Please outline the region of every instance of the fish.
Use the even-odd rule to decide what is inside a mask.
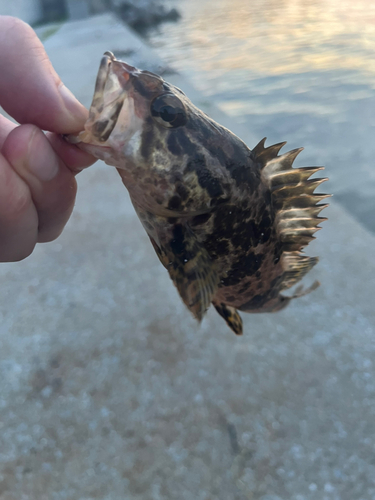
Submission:
[[[318,261],[318,257],[308,257],[303,251],[320,228],[319,224],[327,219],[319,214],[328,204],[321,202],[330,195],[314,193],[327,178],[309,178],[325,167],[293,167],[293,162],[303,148],[279,154],[285,142],[266,147],[264,138],[252,150],[238,137],[197,108],[181,90],[150,71],[139,69],[115,58],[111,52],[106,52],[101,60],[88,120],[80,133],[68,136],[67,140],[117,169],[128,192],[135,210],[161,263],[167,270],[183,302],[197,320],[201,321],[211,304],[235,334],[243,334],[243,324],[239,311],[254,313],[280,311],[294,299],[315,290],[320,283],[315,282],[307,289],[299,288],[290,296],[281,293],[299,282]]]

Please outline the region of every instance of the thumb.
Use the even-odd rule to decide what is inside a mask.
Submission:
[[[51,64],[42,44],[31,27],[19,19],[7,16],[0,16],[0,105],[16,120],[21,124],[32,123],[42,129],[62,134],[77,132],[82,129],[88,114],[86,110],[63,84]]]

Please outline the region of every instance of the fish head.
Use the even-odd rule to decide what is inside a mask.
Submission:
[[[90,108],[89,117],[82,132],[77,135],[68,136],[69,141],[76,144],[82,149],[118,168],[127,168],[127,162],[139,164],[151,161],[141,152],[147,148],[151,137],[158,137],[159,149],[163,149],[163,145],[168,141],[169,130],[184,126],[187,122],[189,101],[180,89],[167,83],[159,76],[148,71],[140,70],[124,62],[117,60],[111,52],[106,52],[102,58],[96,82],[93,100]]]

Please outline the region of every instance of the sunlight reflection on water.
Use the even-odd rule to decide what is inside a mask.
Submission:
[[[375,230],[375,170],[374,166],[375,146],[374,136],[375,128],[375,2],[363,0],[254,0],[250,2],[245,0],[170,0],[169,3],[179,9],[183,16],[179,23],[163,25],[150,35],[151,42],[170,65],[190,78],[198,89],[211,98],[226,112],[245,124],[260,138],[267,135],[269,144],[287,139],[291,147],[305,145],[304,163],[326,164],[330,181],[329,189],[336,194],[336,198],[366,224],[370,229]]]
[[[185,67],[187,59],[194,68],[198,65],[201,69],[217,76],[229,70],[248,70],[260,76],[337,69],[359,70],[369,77],[375,73],[375,61],[373,57],[375,42],[375,3],[368,0],[347,1],[327,0],[316,1],[302,0],[260,0],[249,2],[242,0],[217,0],[214,4],[207,0],[182,0],[178,2],[171,2],[182,10],[184,16],[182,21],[176,25],[164,25],[161,29],[162,37],[168,37],[168,45],[163,47],[168,51],[178,49],[186,55],[180,62]],[[180,66],[177,59],[176,66]]]

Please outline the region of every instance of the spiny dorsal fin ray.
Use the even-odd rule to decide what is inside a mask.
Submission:
[[[289,288],[302,279],[309,270],[317,263],[318,259],[305,256],[300,251],[314,239],[314,233],[320,229],[319,224],[327,219],[317,216],[328,204],[317,204],[329,195],[314,193],[315,189],[328,179],[324,178],[309,178],[324,167],[311,167],[293,168],[293,162],[303,148],[295,149],[279,156],[280,144],[266,148],[264,139],[253,150],[254,160],[262,165],[261,175],[264,181],[270,188],[272,203],[276,212],[276,221],[279,237],[282,243],[282,257],[284,273],[281,289]]]
[[[271,181],[272,188],[276,188],[277,186],[281,186],[286,184],[297,183],[302,181],[306,181],[315,173],[319,171],[324,169],[324,167],[305,167],[301,168],[297,168],[279,172],[276,173],[272,176]]]
[[[291,230],[290,229],[282,230],[280,231],[280,235],[282,242],[289,243],[296,243],[296,244],[300,243],[301,246],[306,246],[301,242],[306,239],[309,243],[314,238],[313,234],[322,228],[318,227],[308,228],[302,227],[300,228],[295,228]]]
[[[213,302],[213,304],[218,313],[222,316],[228,325],[236,335],[242,335],[243,331],[242,326],[242,321],[241,317],[236,309],[223,303],[219,303]]]
[[[269,158],[267,162],[263,164],[263,172],[266,168],[266,174],[268,178],[269,178],[276,174],[287,171],[291,170],[293,162],[298,155],[302,152],[304,148],[299,148],[290,151],[280,156],[275,155],[271,158]],[[259,159],[256,157],[256,161]]]
[[[332,196],[329,194],[317,194],[306,194],[294,196],[290,198],[280,199],[273,199],[274,205],[280,212],[284,210],[298,208],[314,208],[320,205],[315,205],[326,198]],[[328,203],[323,206],[328,206]]]
[[[296,149],[279,156],[277,154],[284,142],[268,148],[264,147],[265,140],[262,140],[254,149],[255,161],[259,161],[264,164],[262,171],[262,176],[264,180],[268,185],[271,191],[273,204],[277,211],[277,219],[279,231],[287,234],[291,231],[295,232],[303,237],[310,236],[317,230],[316,226],[325,219],[316,216],[325,207],[318,207],[316,204],[327,196],[314,194],[315,189],[328,179],[326,178],[315,178],[311,179],[309,177],[324,167],[317,167],[292,168],[293,161],[303,148]],[[304,211],[303,215],[297,213],[292,217],[293,210],[297,211],[302,208]],[[267,161],[263,163],[264,156],[267,156]],[[289,212],[288,217],[284,216],[286,212]],[[286,223],[285,219],[290,219]]]
[[[274,158],[277,157],[278,153],[281,149],[286,143],[287,142],[283,142],[271,146],[264,149],[257,154],[256,159],[259,162],[263,165],[265,165]]]
[[[321,205],[317,205],[310,207],[311,206],[306,207],[294,208],[290,208],[285,210],[281,210],[278,215],[280,221],[291,219],[300,218],[305,218],[314,217],[323,220],[328,220],[324,217],[318,217],[321,211],[329,205],[327,204],[323,204]]]
[[[252,152],[255,158],[265,149],[264,145],[267,138],[265,137],[253,148]]]
[[[285,184],[281,186],[278,186],[274,189],[271,188],[271,191],[274,196],[278,198],[291,198],[300,195],[313,194],[316,188],[318,187],[324,182],[328,180],[327,178],[316,178],[308,180]]]
[[[297,230],[305,228],[317,228],[319,224],[328,219],[321,217],[295,217],[293,218],[281,218],[278,223],[278,227],[280,231],[292,231],[295,229]]]

